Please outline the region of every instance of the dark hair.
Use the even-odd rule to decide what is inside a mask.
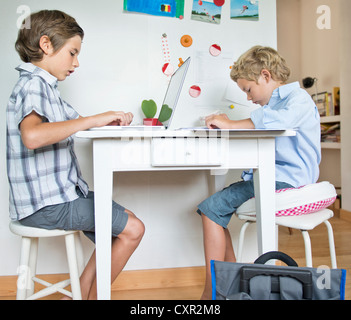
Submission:
[[[15,46],[16,50],[19,54],[22,61],[26,62],[39,61],[43,59],[43,52],[40,47],[40,40],[42,36],[46,35],[50,40],[55,52],[62,48],[67,40],[77,35],[83,40],[84,36],[84,31],[78,24],[74,18],[61,11],[55,10],[43,10],[31,15],[30,18],[31,24],[29,29],[25,27],[19,30],[18,37]]]

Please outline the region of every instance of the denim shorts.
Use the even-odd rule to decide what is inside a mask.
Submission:
[[[241,181],[234,183],[220,191],[214,194],[199,204],[197,212],[200,214],[202,213],[208,217],[211,220],[220,225],[224,228],[227,228],[229,222],[232,216],[238,207],[245,202],[254,196],[254,189],[253,180],[247,181]],[[287,188],[294,188],[290,184],[283,182],[276,181],[276,190]]]
[[[87,197],[84,196],[78,188],[77,191],[78,198],[70,202],[44,207],[33,214],[19,221],[23,225],[27,226],[53,230],[51,229],[70,230],[80,230],[91,240],[95,243],[95,227],[94,204],[94,193],[89,190]],[[128,215],[125,211],[125,208],[113,201],[112,202],[112,236],[115,237],[123,231],[127,223]]]

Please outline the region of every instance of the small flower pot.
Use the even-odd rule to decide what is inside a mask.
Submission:
[[[162,126],[162,123],[157,120],[159,119],[155,118],[144,118],[143,120],[143,124],[149,126]]]

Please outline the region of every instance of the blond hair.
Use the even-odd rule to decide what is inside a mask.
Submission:
[[[263,69],[268,70],[271,74],[273,80],[280,82],[284,84],[286,83],[290,75],[290,70],[285,61],[283,57],[281,57],[277,51],[272,48],[268,47],[258,46],[254,46],[246,52],[240,56],[232,68],[230,76],[236,83],[238,79],[245,79],[249,81],[254,81],[257,83]]]
[[[84,31],[78,24],[75,19],[62,11],[54,10],[44,10],[31,14],[31,24],[30,28],[23,28],[19,30],[18,37],[15,46],[16,50],[20,56],[21,60],[25,62],[33,62],[42,60],[43,56],[43,52],[40,46],[40,40],[43,35],[47,36],[50,40],[55,52],[62,48],[68,39],[69,39],[77,35],[79,35],[83,41]]]

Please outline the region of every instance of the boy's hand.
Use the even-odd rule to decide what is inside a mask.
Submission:
[[[96,122],[95,126],[99,127],[109,125],[114,125],[123,126],[128,125],[132,122],[133,118],[133,114],[129,112],[125,113],[121,111],[109,111],[104,113],[93,116],[95,118]]]
[[[116,112],[116,114],[117,118],[111,122],[106,125],[115,126],[123,126],[130,125],[131,121],[132,123],[133,117],[134,117],[132,113],[128,112],[129,113],[120,112]]]
[[[205,122],[207,127],[210,129],[216,129],[221,128],[219,129],[229,128],[230,126],[228,121],[230,121],[227,115],[225,114],[221,114],[219,115],[211,115],[205,118]]]

